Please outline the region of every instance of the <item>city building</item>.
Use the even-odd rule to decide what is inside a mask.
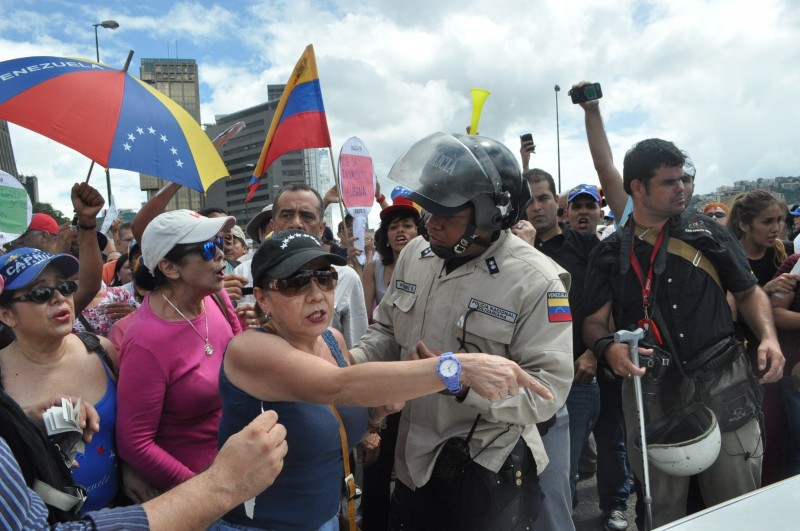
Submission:
[[[39,201],[38,178],[35,176],[26,176],[22,175],[17,177],[23,185],[32,203],[38,203]]]
[[[271,164],[251,202],[244,203],[247,193],[247,186],[259,157],[285,85],[268,85],[268,102],[222,116],[217,116],[215,124],[207,126],[206,131],[211,139],[239,121],[244,122],[246,127],[221,148],[220,152],[231,178],[217,181],[208,189],[206,201],[207,207],[219,207],[237,218],[237,224],[243,227],[267,205],[272,203],[277,190],[288,184],[305,183],[324,194],[332,184],[328,151],[324,149],[306,149],[286,153]]]
[[[145,58],[141,60],[140,78],[179,104],[200,124],[200,105],[198,67],[194,59],[160,58],[161,59]],[[205,196],[201,193],[183,186],[176,194],[167,206],[167,210],[182,209],[199,210],[205,206]],[[168,182],[166,180],[140,173],[140,189],[146,192],[148,200]]]
[[[10,137],[8,122],[0,119],[0,169],[13,176],[18,177],[17,169]]]

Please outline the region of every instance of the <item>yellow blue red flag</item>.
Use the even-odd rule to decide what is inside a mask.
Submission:
[[[565,292],[547,292],[547,302],[548,322],[568,322],[572,321],[571,311],[568,300],[568,294]]]
[[[244,202],[251,200],[265,172],[276,159],[287,152],[306,148],[332,147],[321,92],[313,45],[308,45],[295,67],[282,95],[271,124],[258,162],[248,185],[248,195]]]

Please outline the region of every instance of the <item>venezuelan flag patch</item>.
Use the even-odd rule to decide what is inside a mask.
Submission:
[[[566,292],[547,292],[547,302],[548,322],[572,322],[572,317],[568,301],[568,296]]]

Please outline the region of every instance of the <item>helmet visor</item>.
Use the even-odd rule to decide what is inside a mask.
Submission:
[[[414,191],[409,198],[435,214],[450,215],[463,208],[478,195],[495,192],[495,186],[481,163],[471,149],[454,136],[443,133],[434,133],[414,144],[405,154],[400,157],[390,170],[388,178]]]

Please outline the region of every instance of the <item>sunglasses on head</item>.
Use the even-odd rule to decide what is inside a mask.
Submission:
[[[721,211],[717,211],[709,213],[710,216],[717,218],[724,218],[728,215],[725,212]]]
[[[26,294],[16,298],[12,298],[10,302],[23,302],[44,303],[50,300],[56,290],[60,292],[64,296],[69,296],[74,294],[78,288],[78,282],[71,280],[66,280],[53,287],[37,287]]]
[[[265,289],[276,291],[285,296],[294,296],[302,293],[310,288],[312,280],[315,280],[320,289],[324,291],[330,291],[334,289],[338,280],[338,273],[334,270],[314,270],[312,271],[301,271],[285,279],[270,280],[266,285]]]

